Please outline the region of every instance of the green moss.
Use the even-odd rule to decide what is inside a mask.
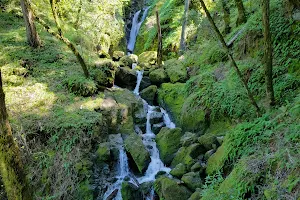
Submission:
[[[75,94],[80,95],[86,97],[86,96],[90,96],[96,93],[97,89],[97,87],[94,81],[90,79],[86,79],[85,77],[81,76],[77,75],[79,76],[74,76],[68,77],[64,82],[64,83],[70,92],[72,92]]]
[[[180,147],[180,139],[183,134],[181,129],[179,128],[170,129],[165,127],[163,127],[160,131],[156,137],[157,146],[160,152],[160,156],[163,162],[167,165],[169,165],[172,161],[175,155],[175,154]]]
[[[105,162],[109,160],[111,158],[110,151],[110,147],[109,143],[101,143],[98,148],[96,152],[97,158],[97,159],[101,164],[101,162]]]
[[[154,103],[157,91],[157,86],[153,85],[150,86],[144,89],[140,92],[140,96],[145,100],[151,105],[153,105],[153,103]]]
[[[193,144],[188,147],[181,147],[176,154],[172,162],[171,166],[173,166],[173,167],[179,164],[179,163],[183,163],[186,167],[189,171],[193,165],[197,161],[195,160],[200,154],[204,154],[205,153],[205,149],[203,152],[203,150],[199,144]]]
[[[184,82],[186,81],[188,77],[187,76],[187,71],[182,62],[182,61],[174,59],[166,61],[165,60],[164,67],[169,77],[171,82],[173,83],[180,82]]]
[[[185,165],[185,164],[180,163],[176,165],[170,172],[171,175],[177,177],[177,178],[181,178],[186,172],[187,174],[187,169]]]
[[[206,134],[205,134],[199,137],[198,141],[200,145],[208,151],[208,150],[215,149],[217,147],[218,143],[216,136],[208,133]]]
[[[167,74],[163,68],[158,68],[160,69],[156,69],[150,72],[149,77],[152,84],[159,85],[163,83],[165,83],[169,81],[169,79],[167,75]]]
[[[143,198],[143,196],[140,191],[137,190],[140,189],[131,183],[126,181],[125,180],[122,184],[121,192],[122,198],[124,200],[139,200]]]
[[[141,65],[141,63],[150,64],[155,64],[157,59],[157,52],[155,51],[148,51],[144,52],[139,55],[139,59],[138,61]]]
[[[201,188],[202,186],[202,181],[200,177],[200,174],[196,172],[190,172],[188,173],[183,175],[183,177],[181,179],[185,184],[187,187],[193,191],[194,191],[198,188]]]
[[[216,152],[208,159],[207,164],[206,172],[208,175],[212,175],[221,170],[223,167],[225,163],[225,162],[228,158],[228,152],[225,151],[223,144],[222,146],[218,148]]]

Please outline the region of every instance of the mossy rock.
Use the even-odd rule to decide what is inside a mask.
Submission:
[[[140,92],[140,96],[145,100],[151,105],[155,104],[154,103],[157,91],[157,87],[156,85],[152,85],[144,89]]]
[[[97,84],[97,87],[101,88],[102,87],[111,87],[114,85],[115,73],[117,68],[117,64],[111,60],[109,59],[101,59],[96,62],[95,65],[91,70],[91,75]]]
[[[99,58],[105,58],[110,59],[111,57],[108,53],[103,50],[99,50],[101,51],[98,51],[98,54]]]
[[[141,53],[139,56],[139,63],[151,64],[155,64],[157,59],[157,52],[155,51],[148,51]]]
[[[157,146],[160,152],[160,156],[165,165],[169,165],[172,161],[175,155],[175,154],[180,147],[180,139],[183,134],[182,135],[182,130],[179,128],[170,129],[166,127],[163,127],[157,135],[156,138]]]
[[[125,143],[124,141],[126,151],[129,153],[138,169],[140,173],[143,173],[147,168],[150,162],[151,161],[149,152],[146,149],[142,141],[142,138],[138,135],[136,133],[132,133],[125,139]]]
[[[110,148],[110,144],[107,142],[105,143],[101,143],[98,148],[96,152],[97,159],[100,163],[102,162],[106,162],[110,160],[111,156]]]
[[[93,80],[89,79],[86,78],[80,75],[76,76],[75,74],[74,76],[68,77],[65,81],[64,79],[64,84],[68,89],[71,92],[77,95],[84,96],[84,97],[91,96],[97,92],[97,86],[95,82]]]
[[[116,70],[115,83],[115,84],[119,86],[119,87],[126,88],[130,90],[132,90],[134,89],[136,85],[137,79],[136,71],[131,69],[127,67],[120,67]]]
[[[212,175],[218,171],[220,171],[223,167],[228,156],[228,155],[225,149],[224,150],[224,145],[221,145],[214,154],[208,159],[207,164],[206,172],[208,175]]]
[[[127,181],[124,181],[122,184],[121,192],[122,198],[124,200],[138,200],[143,199],[143,194],[140,192],[138,187],[131,183]]]
[[[113,58],[112,56],[113,61],[119,61],[123,56],[124,58],[125,54],[123,51],[114,51],[113,54]]]
[[[196,172],[190,172],[188,173],[183,175],[181,179],[185,184],[187,187],[193,191],[197,190],[195,189],[197,188],[201,188],[202,186],[202,181],[200,177],[200,174]]]
[[[170,60],[169,60],[164,63],[164,67],[172,83],[181,82],[183,83],[187,81],[188,78],[187,71],[183,64],[180,60],[172,59]]]
[[[196,190],[191,196],[188,200],[200,200],[202,196],[201,193],[202,190],[199,188],[196,189]]]
[[[184,164],[180,163],[176,165],[170,172],[171,175],[177,177],[177,178],[181,178],[182,176],[188,172],[186,166]]]
[[[198,138],[196,134],[195,133],[187,132],[181,137],[180,142],[180,144],[185,147],[189,146],[197,142]]]
[[[211,134],[207,133],[209,134],[205,134],[199,137],[198,141],[200,145],[202,145],[206,150],[207,151],[211,150],[212,149],[216,149],[219,145],[218,140],[217,142],[217,137],[215,135]]]
[[[181,163],[185,164],[188,170],[190,170],[192,166],[196,163],[196,161],[195,159],[200,155],[204,153],[203,148],[198,144],[193,144],[188,147],[181,147],[176,154],[172,162],[171,166],[173,166],[173,167]]]
[[[181,83],[172,84],[170,83],[166,83],[162,84],[158,91],[158,98],[159,104],[163,107],[170,113],[171,117],[176,124],[180,126],[181,118],[181,113],[185,98],[184,94],[185,84]]]
[[[155,191],[159,196],[160,199],[169,200],[182,200],[187,199],[191,196],[191,192],[185,187],[181,185],[177,185],[179,184],[174,180],[170,178],[163,176],[161,176],[155,181],[154,186]]]
[[[169,82],[169,76],[168,78],[167,74],[163,68],[158,68],[160,69],[156,69],[151,72],[150,72],[149,76],[151,83],[157,85],[161,85],[163,83]]]
[[[120,66],[132,68],[132,64],[135,63],[139,62],[138,61],[138,56],[133,54],[129,54],[131,55],[126,55],[121,58],[120,61]]]

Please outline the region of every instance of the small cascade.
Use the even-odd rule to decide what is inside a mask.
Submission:
[[[143,76],[143,71],[138,70],[136,71],[137,77],[137,81],[136,86],[133,92],[135,93],[133,94],[139,95],[139,90],[140,86]],[[137,64],[135,63],[132,64],[132,69],[135,69],[137,66]]]
[[[148,11],[150,7],[146,7],[144,11],[141,19],[139,22],[139,16],[141,12],[141,10],[135,13],[133,18],[132,21],[132,27],[130,32],[130,36],[127,47],[129,54],[134,52],[133,51],[135,46],[137,36],[139,32],[139,30],[142,24],[146,18]]]
[[[162,108],[160,108],[160,109],[163,114],[164,122],[166,125],[166,127],[171,128],[175,128],[176,126],[175,125],[171,120],[168,113],[167,112],[167,111]]]

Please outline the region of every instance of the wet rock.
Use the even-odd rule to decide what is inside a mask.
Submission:
[[[146,76],[143,76],[143,77],[140,84],[140,90],[142,90],[150,86],[151,84],[150,78]]]
[[[160,69],[156,69],[151,72],[150,71],[149,77],[152,84],[157,85],[161,85],[163,83],[169,82],[169,78],[166,73],[164,69],[162,68],[158,68]]]
[[[135,63],[137,63],[138,59],[138,56],[133,54],[129,55],[127,55],[123,56],[120,60],[120,66],[132,68],[132,64]]]
[[[178,183],[174,180],[170,178],[163,176],[161,176],[156,180],[154,184],[156,187],[155,186],[155,191],[159,196],[160,199],[169,200],[182,200],[187,199],[190,197],[191,193],[187,188],[182,185],[178,185]]]
[[[109,161],[111,158],[110,145],[107,141],[106,143],[101,143],[98,148],[96,154],[98,163],[99,161],[100,163]]]
[[[124,58],[125,54],[123,51],[114,51],[113,54],[113,59],[112,57],[113,61],[119,61],[123,56]]]
[[[202,181],[200,177],[199,173],[194,172],[190,172],[188,173],[183,175],[183,177],[181,179],[185,184],[189,188],[194,191],[197,189],[195,188],[201,188],[202,186]]]
[[[179,128],[170,129],[166,127],[163,127],[160,131],[156,137],[157,146],[160,152],[160,156],[162,161],[167,165],[169,165],[172,161],[175,156],[175,154],[178,150],[180,147],[180,139],[183,134],[182,135],[182,130]],[[181,162],[177,163],[178,164]]]
[[[152,85],[144,89],[140,92],[140,96],[145,100],[146,100],[148,104],[153,105],[155,100],[155,98],[157,91],[157,87],[156,85]]]
[[[140,124],[136,125],[144,134],[146,131],[146,124]]]
[[[153,64],[152,65],[156,63],[157,57],[157,52],[155,51],[148,51],[141,53],[139,56],[139,63],[149,64]]]
[[[212,150],[207,151],[204,156],[204,159],[207,160],[217,151],[213,149],[210,149]]]
[[[152,112],[150,115],[150,122],[151,124],[155,124],[163,122],[163,113],[159,112]]]
[[[124,145],[123,144],[123,140],[121,136],[121,134],[112,134],[108,136],[109,140],[108,138],[110,145],[111,152],[112,158],[112,159],[116,161],[117,160],[119,159],[119,150],[120,146]]]
[[[150,162],[151,161],[149,152],[146,149],[142,141],[142,138],[138,135],[135,133],[131,133],[125,140],[125,148],[132,158],[140,173],[143,173],[147,168]]]
[[[115,189],[107,198],[107,200],[112,200],[117,196],[118,190],[119,189]]]
[[[128,90],[133,90],[135,88],[137,80],[137,76],[135,71],[129,68],[125,67],[119,67],[116,72],[115,80],[115,84],[120,87],[130,89]]]
[[[203,146],[206,150],[207,151],[208,151],[212,149],[216,148],[216,146],[219,146],[216,136],[212,134],[206,134],[204,135],[200,137],[199,137],[198,141],[202,147]]]
[[[220,145],[222,145],[224,138],[224,136],[220,136],[215,138],[217,139],[217,140]]]
[[[141,113],[136,113],[134,116],[134,120],[135,124],[145,124],[147,120],[147,117],[145,112],[139,112]]]
[[[121,192],[122,196],[122,199],[125,200],[139,200],[143,199],[143,195],[142,194],[139,190],[139,188],[135,185],[127,181],[124,181],[122,184]]]
[[[189,146],[194,143],[197,142],[197,138],[198,139],[196,134],[195,133],[187,132],[181,137],[180,142],[182,146]]]
[[[202,190],[199,188],[196,189],[196,190],[191,196],[188,200],[200,200],[202,196],[201,193]]]
[[[181,178],[182,176],[188,172],[185,165],[181,163],[179,163],[179,164],[174,167],[176,168],[173,168],[170,172],[171,175],[177,177],[177,178]]]
[[[163,123],[162,121],[161,123],[155,124],[152,125],[152,131],[154,134],[158,134],[160,131],[165,125],[164,121]]]

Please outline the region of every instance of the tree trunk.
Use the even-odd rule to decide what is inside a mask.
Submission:
[[[243,0],[235,0],[235,3],[237,7],[238,11],[238,18],[236,22],[236,26],[238,26],[246,22],[247,20],[246,16],[246,12],[243,4]]]
[[[76,20],[74,24],[75,29],[78,29],[79,25],[80,18],[80,14],[82,10],[82,3],[83,5],[82,0],[80,0],[79,7],[77,13]]]
[[[201,5],[203,8],[211,24],[219,39],[226,51],[231,62],[231,63],[238,75],[238,76],[242,82],[246,90],[251,103],[255,108],[258,116],[260,116],[260,110],[248,86],[247,82],[244,78],[235,61],[231,52],[230,51],[229,47],[227,46],[225,41],[221,33],[217,27],[210,14],[203,0],[200,0]]]
[[[264,43],[264,61],[265,73],[266,89],[267,97],[271,106],[273,106],[275,103],[274,91],[273,87],[272,68],[272,45],[270,27],[270,20],[269,22],[270,14],[270,0],[262,0],[262,19],[263,23]]]
[[[224,27],[225,25],[224,32],[226,34],[230,33],[231,29],[230,24],[230,9],[228,5],[228,0],[221,0],[222,7],[223,13]]]
[[[13,138],[10,125],[8,121],[8,117],[5,104],[5,95],[3,91],[2,83],[1,70],[0,72],[0,172],[7,196],[9,200],[31,200],[32,198],[26,179],[21,160],[19,149]]]
[[[41,46],[41,42],[34,23],[34,16],[30,8],[29,2],[26,0],[20,0],[23,16],[25,22],[27,38],[28,42],[30,46],[36,48]]]
[[[157,58],[157,62],[158,66],[161,66],[162,64],[162,36],[160,22],[159,14],[157,10],[156,11],[156,19],[157,23],[158,35],[158,43]]]
[[[58,30],[58,34],[61,35],[62,35],[61,25],[60,27],[60,25],[58,16],[57,11],[57,0],[50,0],[50,3],[52,12],[54,19],[55,22]]]
[[[185,6],[183,18],[182,28],[180,44],[179,55],[182,55],[186,49],[186,30],[185,32],[186,28],[188,19],[188,13],[190,0],[185,0]]]

